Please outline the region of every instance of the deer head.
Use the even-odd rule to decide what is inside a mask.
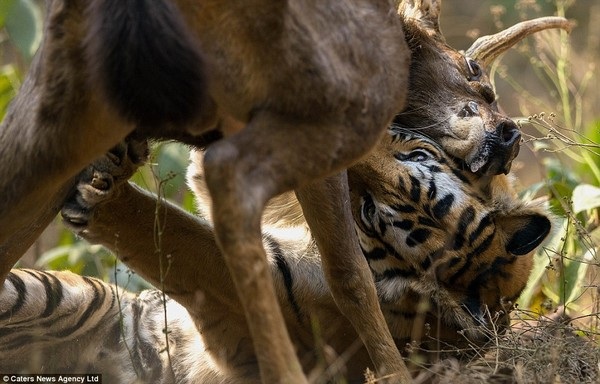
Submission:
[[[546,17],[523,22],[494,35],[482,37],[463,53],[447,45],[439,27],[441,0],[404,0],[399,7],[399,13],[403,19],[406,38],[412,54],[408,103],[403,112],[396,116],[394,122],[397,126],[419,131],[440,143],[448,153],[463,160],[465,164],[472,172],[484,175],[491,175],[509,172],[512,161],[518,153],[521,135],[518,126],[498,108],[495,92],[486,71],[490,64],[509,48],[533,33],[552,28],[571,29],[571,24],[566,19],[558,17]]]

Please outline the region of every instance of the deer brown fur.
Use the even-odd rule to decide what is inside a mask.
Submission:
[[[47,19],[43,42],[26,80],[0,129],[0,155],[7,166],[0,167],[0,252],[3,258],[0,276],[5,276],[26,246],[51,219],[71,186],[71,178],[95,157],[99,156],[135,129],[145,135],[179,139],[202,146],[236,130],[210,146],[204,166],[212,199],[216,235],[245,311],[265,382],[306,382],[284,326],[267,269],[260,234],[260,217],[267,200],[286,190],[295,189],[323,257],[323,267],[338,306],[356,328],[380,373],[399,372],[401,379],[407,380],[408,374],[387,329],[353,229],[344,169],[367,153],[396,113],[402,110],[408,88],[408,50],[402,32],[422,24],[425,32],[441,44],[436,48],[463,60],[457,52],[444,45],[437,24],[440,1],[405,1],[400,9],[407,17],[398,17],[392,0],[345,2],[253,0],[249,2],[172,0],[100,1],[47,0]],[[480,126],[502,138],[503,154],[498,161],[488,139],[465,137],[478,148],[462,153],[472,169],[491,173],[508,169],[518,137],[512,126],[498,129],[500,116],[489,113]],[[460,107],[470,117],[485,115],[468,103]],[[434,129],[427,132],[442,139],[453,134]],[[485,93],[475,90],[470,95],[485,99]]]
[[[306,382],[286,331],[267,270],[260,234],[260,213],[269,198],[289,189],[298,189],[300,195],[311,195],[303,205],[316,233],[333,233],[335,243],[319,241],[324,253],[344,260],[347,267],[326,269],[339,305],[365,337],[367,329],[377,330],[377,337],[367,342],[381,371],[403,371],[403,364],[387,329],[354,234],[349,210],[338,197],[345,193],[344,176],[337,173],[366,153],[377,140],[396,112],[402,108],[407,90],[408,54],[399,18],[391,1],[328,2],[314,1],[292,2],[255,0],[251,2],[219,1],[93,1],[87,10],[85,1],[48,1],[48,20],[44,41],[25,89],[31,89],[39,99],[21,107],[17,101],[2,132],[2,159],[22,165],[2,169],[2,242],[4,249],[4,275],[22,249],[17,247],[33,218],[43,216],[49,198],[61,201],[63,185],[86,164],[118,142],[136,126],[151,133],[164,134],[165,125],[200,134],[218,128],[219,116],[230,116],[246,125],[239,133],[212,145],[205,166],[214,200],[215,229],[249,321],[265,382]],[[27,109],[32,116],[17,122],[9,120]],[[327,181],[311,182],[327,176]],[[354,284],[334,284],[335,280]],[[357,308],[375,308],[369,312]]]

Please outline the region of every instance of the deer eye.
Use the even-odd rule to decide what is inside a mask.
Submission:
[[[466,57],[466,62],[469,74],[468,76],[468,80],[471,81],[476,81],[480,79],[483,73],[483,71],[479,64],[474,60],[468,57]]]

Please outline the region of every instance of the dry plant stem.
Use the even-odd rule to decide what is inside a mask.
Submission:
[[[167,312],[167,298],[165,292],[165,286],[164,284],[165,278],[168,274],[170,265],[170,259],[168,255],[164,255],[162,249],[162,238],[164,230],[166,226],[166,222],[161,222],[161,208],[168,208],[163,204],[166,201],[163,192],[165,183],[171,179],[167,178],[167,179],[158,181],[158,195],[156,201],[155,211],[154,232],[153,230],[154,237],[155,251],[159,259],[160,287],[162,294],[162,299],[164,318],[164,328],[163,330],[169,367],[174,378],[175,376],[171,355],[170,340],[168,336],[169,330]],[[167,258],[167,268],[165,269],[163,258]],[[158,176],[154,174],[156,180],[158,180]],[[166,213],[162,215],[166,220]]]
[[[126,335],[125,325],[123,321],[124,320],[123,309],[119,287],[115,283],[115,295],[118,307],[119,313],[119,322],[120,338],[127,351],[130,361],[134,362],[134,357],[132,349],[127,340]],[[142,377],[140,372],[139,372],[136,364],[131,364],[132,367],[137,377]],[[116,283],[118,281],[117,276],[117,263],[115,259],[114,274],[114,279]]]

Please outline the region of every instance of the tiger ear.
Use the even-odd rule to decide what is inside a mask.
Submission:
[[[507,215],[497,219],[496,223],[503,231],[506,237],[506,252],[516,255],[525,255],[533,251],[536,247],[540,245],[550,232],[551,228],[551,223],[548,217],[540,212],[532,211],[523,211],[516,214]]]

